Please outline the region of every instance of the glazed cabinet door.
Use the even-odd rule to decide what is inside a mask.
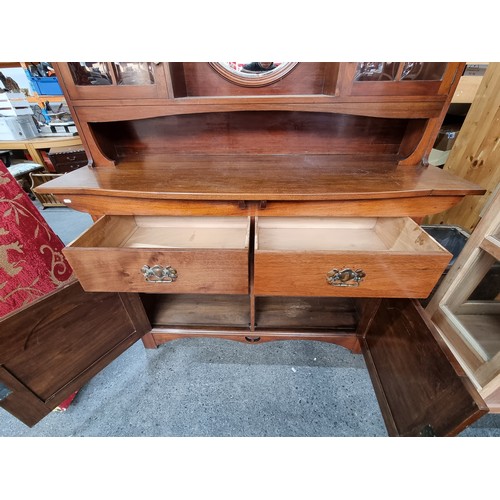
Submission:
[[[100,293],[85,293],[76,281],[13,313],[2,320],[0,331],[0,406],[29,426],[33,426],[75,391],[150,330],[150,325],[138,296],[134,294]]]
[[[421,96],[442,95],[447,93],[456,76],[460,77],[464,67],[459,63],[435,62],[359,62],[355,63],[344,63],[343,94],[353,96]]]
[[[417,301],[406,299],[382,299],[362,342],[362,349],[389,434],[393,436],[449,436],[457,434],[488,411],[488,408]]]
[[[134,99],[167,98],[167,87],[164,63],[142,62],[65,62],[56,64],[56,72],[59,79],[63,82],[70,99],[74,100],[83,99],[104,99],[108,100],[117,99]]]

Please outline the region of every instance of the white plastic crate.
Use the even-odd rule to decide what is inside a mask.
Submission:
[[[26,96],[22,93],[14,93],[8,92],[6,93],[0,93],[0,116],[15,116],[32,115],[33,113],[29,103],[26,99]]]
[[[20,140],[29,139],[38,136],[39,134],[31,116],[11,117],[0,117],[0,140]]]

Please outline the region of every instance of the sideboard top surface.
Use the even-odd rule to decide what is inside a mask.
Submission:
[[[270,200],[295,201],[377,199],[428,196],[461,196],[471,194],[481,194],[484,190],[478,186],[432,166],[398,166],[393,157],[373,159],[339,155],[218,155],[173,155],[169,157],[151,157],[124,162],[113,168],[98,168],[84,167],[37,187],[37,192],[63,195],[90,194],[104,196],[141,198],[207,200]]]

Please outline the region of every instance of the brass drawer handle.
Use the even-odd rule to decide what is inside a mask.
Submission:
[[[170,266],[166,266],[156,265],[152,267],[145,265],[141,268],[141,272],[142,272],[146,281],[154,283],[164,282],[165,283],[175,282],[178,276],[176,270]]]
[[[327,273],[327,283],[333,286],[348,287],[355,287],[359,286],[361,281],[366,277],[366,273],[362,269],[353,270],[349,268],[345,268],[340,270],[335,268]]]

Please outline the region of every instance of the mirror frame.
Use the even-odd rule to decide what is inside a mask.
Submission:
[[[272,71],[252,74],[253,73],[239,73],[231,70],[218,62],[209,62],[208,64],[221,76],[230,82],[237,85],[247,87],[262,87],[270,85],[282,79],[294,69],[299,63],[297,62],[288,62],[284,63]]]

